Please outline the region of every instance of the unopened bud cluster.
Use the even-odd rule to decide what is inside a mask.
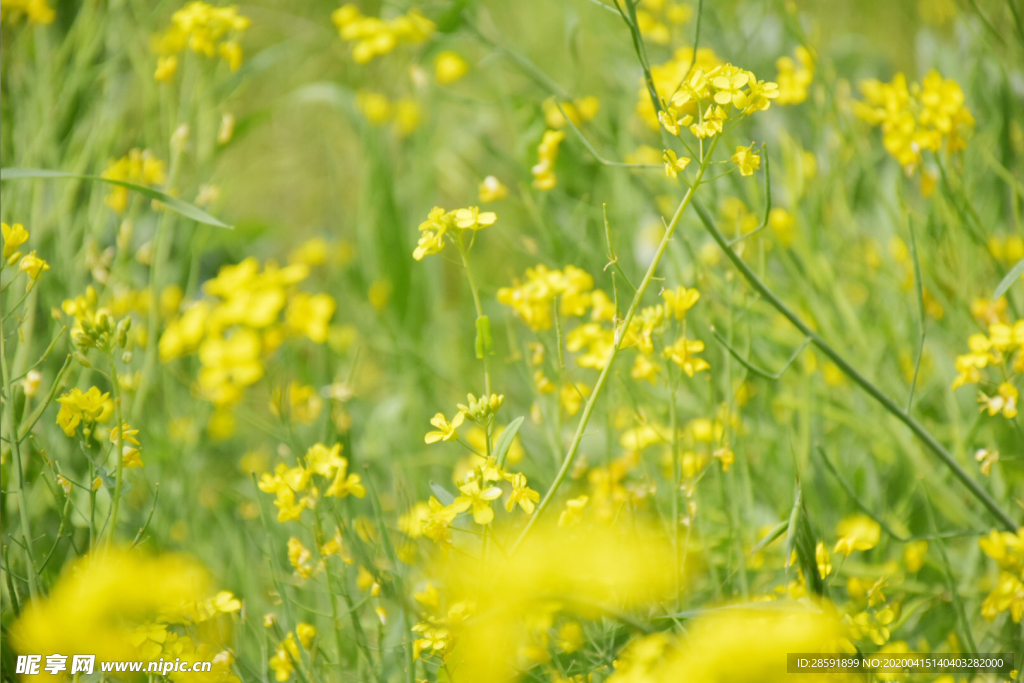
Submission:
[[[472,394],[467,394],[467,400],[468,404],[457,404],[458,409],[464,413],[467,418],[479,424],[484,425],[488,425],[502,405],[505,399],[504,395],[492,394],[489,396],[483,396],[478,399]]]

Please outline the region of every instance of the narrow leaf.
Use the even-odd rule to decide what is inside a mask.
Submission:
[[[524,421],[525,416],[520,416],[511,422],[502,432],[495,446],[494,455],[495,453],[499,468],[503,466],[514,439],[517,433]]]
[[[0,172],[0,181],[27,179],[76,179],[101,182],[126,188],[163,203],[169,208],[184,216],[205,224],[226,229],[233,229],[233,227],[215,218],[192,204],[173,197],[151,187],[120,180],[105,178],[101,176],[69,173],[44,169],[22,168],[2,168]]]
[[[996,288],[993,296],[993,300],[997,300],[1004,295],[1013,284],[1024,275],[1024,259],[1021,259],[1006,275]]]

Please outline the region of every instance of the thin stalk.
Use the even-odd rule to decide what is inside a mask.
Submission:
[[[584,433],[593,411],[610,374],[610,370],[621,347],[624,337],[645,293],[653,279],[658,266],[686,209],[690,204],[708,166],[708,161],[718,140],[716,136],[710,147],[696,174],[694,181],[690,186],[667,227],[664,235],[644,277],[635,294],[625,316],[615,333],[614,341],[611,353],[585,405],[573,439],[555,479],[517,540],[510,550],[510,554],[515,552],[548,507],[571,468],[578,452]]]
[[[984,488],[979,485],[956,460],[952,453],[939,443],[925,427],[866,378],[814,331],[781,300],[739,256],[729,244],[728,240],[718,229],[710,215],[700,204],[696,203],[695,208],[706,230],[719,245],[729,259],[753,288],[774,308],[807,337],[848,377],[896,418],[903,422],[921,442],[939,458],[954,475],[992,514],[1006,530],[1015,531],[1019,525],[999,505]]]
[[[461,232],[455,240],[462,260],[473,299],[478,321],[485,317],[479,292],[468,257],[468,252],[463,242]],[[485,397],[490,397],[492,392],[490,358],[486,347],[481,354],[484,368]],[[486,437],[486,453],[489,457],[491,451],[490,426],[488,426]]]
[[[111,371],[112,390],[114,397],[115,418],[117,426],[117,433],[115,459],[116,472],[108,539],[108,544],[112,543],[115,537],[123,482],[123,456],[125,424],[123,420],[122,405],[119,383],[114,354],[112,351],[109,356]]]
[[[32,535],[28,509],[24,489],[24,474],[18,425],[19,421],[14,406],[14,397],[10,373],[7,360],[3,327],[0,324],[0,368],[2,374],[9,438],[12,447],[16,478],[18,507],[27,565],[27,572],[30,594],[33,599],[38,595],[38,587],[36,581],[36,570],[32,547]]]

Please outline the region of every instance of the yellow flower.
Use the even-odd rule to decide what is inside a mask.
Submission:
[[[482,229],[494,224],[498,218],[494,212],[485,212],[481,213],[478,207],[458,208],[454,213],[454,220],[455,226],[461,229],[471,229],[475,231]]]
[[[29,237],[29,233],[21,223],[15,223],[12,227],[6,223],[0,223],[0,231],[2,231],[3,243],[3,260],[11,259],[16,253],[20,246],[26,242]]]
[[[156,68],[154,72],[154,79],[159,82],[169,82],[176,72],[178,64],[178,59],[177,55],[166,55],[158,58]]]
[[[990,417],[1001,413],[1006,419],[1014,419],[1018,414],[1018,405],[1019,393],[1016,387],[1008,382],[1001,382],[998,387],[996,395],[988,396],[983,392],[979,392],[978,401],[981,406],[981,412],[987,412]]]
[[[496,176],[490,175],[482,180],[478,189],[480,203],[490,203],[505,198],[508,194],[508,189]]]
[[[700,292],[695,288],[687,289],[686,287],[680,286],[672,290],[667,289],[662,291],[661,296],[665,301],[668,311],[675,319],[680,320],[684,319],[688,310],[694,306],[700,298]]]
[[[665,348],[664,355],[681,368],[686,375],[691,378],[698,372],[709,370],[710,364],[705,360],[694,355],[703,351],[705,347],[704,342],[697,340],[689,340],[685,337],[680,337],[675,343]]]
[[[679,172],[684,170],[692,160],[687,157],[678,157],[673,150],[667,149],[663,153],[663,157],[666,175],[672,178],[677,178]]]
[[[863,551],[872,549],[877,545],[880,539],[881,528],[878,523],[866,515],[861,514],[845,518],[837,525],[837,533],[840,537],[835,546],[834,551],[848,557],[855,551]]]
[[[474,479],[460,486],[459,490],[462,494],[455,502],[460,506],[466,506],[462,509],[472,509],[472,514],[475,522],[480,525],[487,525],[493,520],[494,514],[490,503],[502,495],[501,489],[496,486],[487,486],[481,487],[480,479]]]
[[[927,556],[928,544],[927,540],[920,540],[907,543],[904,548],[904,563],[909,573],[917,573],[924,565]]]
[[[738,108],[743,108],[747,100],[741,90],[750,80],[749,74],[727,64],[717,76],[713,77],[710,82],[716,91],[713,98],[715,102],[721,105],[732,104]]]
[[[190,612],[188,606],[202,602],[210,593],[207,573],[191,559],[180,555],[151,556],[114,547],[74,560],[66,566],[46,597],[27,603],[20,616],[10,629],[10,643],[21,652],[91,653],[106,661],[134,658],[136,651],[132,644],[137,629],[156,620],[186,621]]]
[[[554,166],[557,159],[559,147],[565,136],[564,132],[557,130],[546,130],[538,147],[538,163],[530,169],[534,177],[533,185],[537,190],[547,191],[553,189],[557,184],[557,179],[554,173]]]
[[[145,466],[141,459],[140,443],[137,437],[139,430],[131,428],[127,422],[122,422],[121,427],[115,426],[110,433],[110,443],[116,445],[120,436],[123,445],[122,458],[122,463],[125,468],[140,468]]]
[[[186,49],[208,58],[220,56],[233,72],[241,66],[243,55],[238,39],[249,28],[250,20],[239,14],[237,6],[216,7],[203,2],[194,0],[172,14],[170,27],[152,40],[152,51],[158,55],[158,65],[154,76],[157,81],[169,81],[177,68],[177,53]]]
[[[315,637],[317,632],[316,628],[312,625],[301,621],[296,627],[296,634],[300,643],[304,648],[309,649]]]
[[[582,521],[584,509],[589,501],[589,497],[584,494],[579,497],[567,500],[565,509],[561,512],[558,522],[558,527],[563,528],[576,526]]]
[[[760,168],[761,157],[752,151],[754,143],[746,147],[738,146],[735,154],[731,157],[731,161],[738,167],[742,176],[752,176],[755,170]]]
[[[357,64],[365,64],[380,56],[388,54],[401,44],[421,43],[429,38],[435,31],[436,26],[416,9],[412,9],[406,14],[387,19],[363,15],[355,4],[345,4],[332,13],[332,21],[336,26],[342,39],[353,44],[352,57]]]
[[[430,444],[440,441],[451,441],[458,438],[456,429],[463,423],[465,415],[460,410],[453,418],[450,423],[445,417],[443,413],[437,413],[430,421],[437,429],[427,433],[424,438],[425,443]]]
[[[50,6],[48,0],[6,0],[0,8],[0,24],[16,24],[25,16],[30,24],[48,24],[53,22],[55,18],[55,12]]]
[[[435,77],[439,84],[446,85],[454,82],[462,78],[468,72],[468,64],[458,53],[448,50],[440,53],[434,59]]]
[[[815,552],[816,559],[819,575],[823,578],[829,577],[833,569],[829,553],[824,543],[819,541],[816,545]]]
[[[44,260],[38,257],[35,250],[33,250],[22,258],[19,264],[19,271],[26,273],[29,277],[29,281],[25,290],[30,290],[37,281],[43,272],[49,270],[49,264]]]
[[[76,388],[60,396],[57,400],[61,405],[57,418],[57,423],[68,437],[75,436],[78,425],[83,422],[88,423],[98,421],[103,414],[106,402],[109,397],[109,393],[101,393],[97,387],[91,387],[85,393]]]
[[[508,500],[505,502],[505,507],[508,512],[512,512],[517,503],[526,514],[532,514],[535,508],[535,503],[538,503],[540,499],[540,494],[536,491],[528,487],[526,477],[521,473],[517,473],[512,476],[511,481],[513,488]]]

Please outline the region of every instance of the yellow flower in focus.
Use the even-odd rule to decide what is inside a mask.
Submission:
[[[427,433],[424,438],[425,443],[430,444],[440,441],[450,441],[458,439],[457,428],[463,423],[465,415],[460,410],[453,418],[450,423],[445,417],[443,413],[437,413],[430,421],[437,429]]]
[[[493,519],[494,513],[490,503],[502,495],[501,489],[496,486],[481,486],[481,479],[474,479],[458,487],[461,494],[456,500],[457,505],[466,509],[471,509],[474,520],[478,525],[488,525]]]
[[[60,396],[57,400],[61,405],[57,418],[57,423],[68,437],[75,436],[78,425],[82,423],[91,423],[99,420],[103,414],[106,402],[109,398],[109,393],[102,393],[95,385],[84,392],[76,388]]]
[[[453,51],[448,50],[440,53],[436,56],[434,62],[435,78],[439,84],[446,85],[454,82],[462,78],[468,72],[468,64],[459,54]]]
[[[746,147],[738,146],[735,154],[731,157],[731,161],[738,167],[742,176],[752,176],[755,170],[760,168],[761,157],[752,151],[754,143]]]
[[[855,551],[865,551],[873,548],[879,543],[881,530],[879,524],[866,515],[861,514],[845,518],[837,526],[837,535],[840,537],[835,546],[834,551],[848,557]]]
[[[3,258],[5,261],[11,259],[16,254],[18,250],[29,238],[29,233],[22,224],[16,223],[12,226],[5,223],[0,223],[0,231],[2,231],[3,243]]]
[[[494,224],[498,218],[494,212],[485,212],[481,213],[478,207],[458,208],[454,213],[454,222],[456,227],[463,229],[479,230]]]
[[[540,494],[536,491],[528,487],[526,477],[521,473],[512,474],[511,482],[513,487],[509,498],[506,502],[505,507],[508,512],[512,512],[517,504],[528,515],[532,514],[535,508],[535,504],[540,501]]]
[[[684,171],[691,161],[689,157],[677,157],[676,153],[670,149],[666,149],[663,153],[663,157],[666,176],[675,179],[680,171]]]

